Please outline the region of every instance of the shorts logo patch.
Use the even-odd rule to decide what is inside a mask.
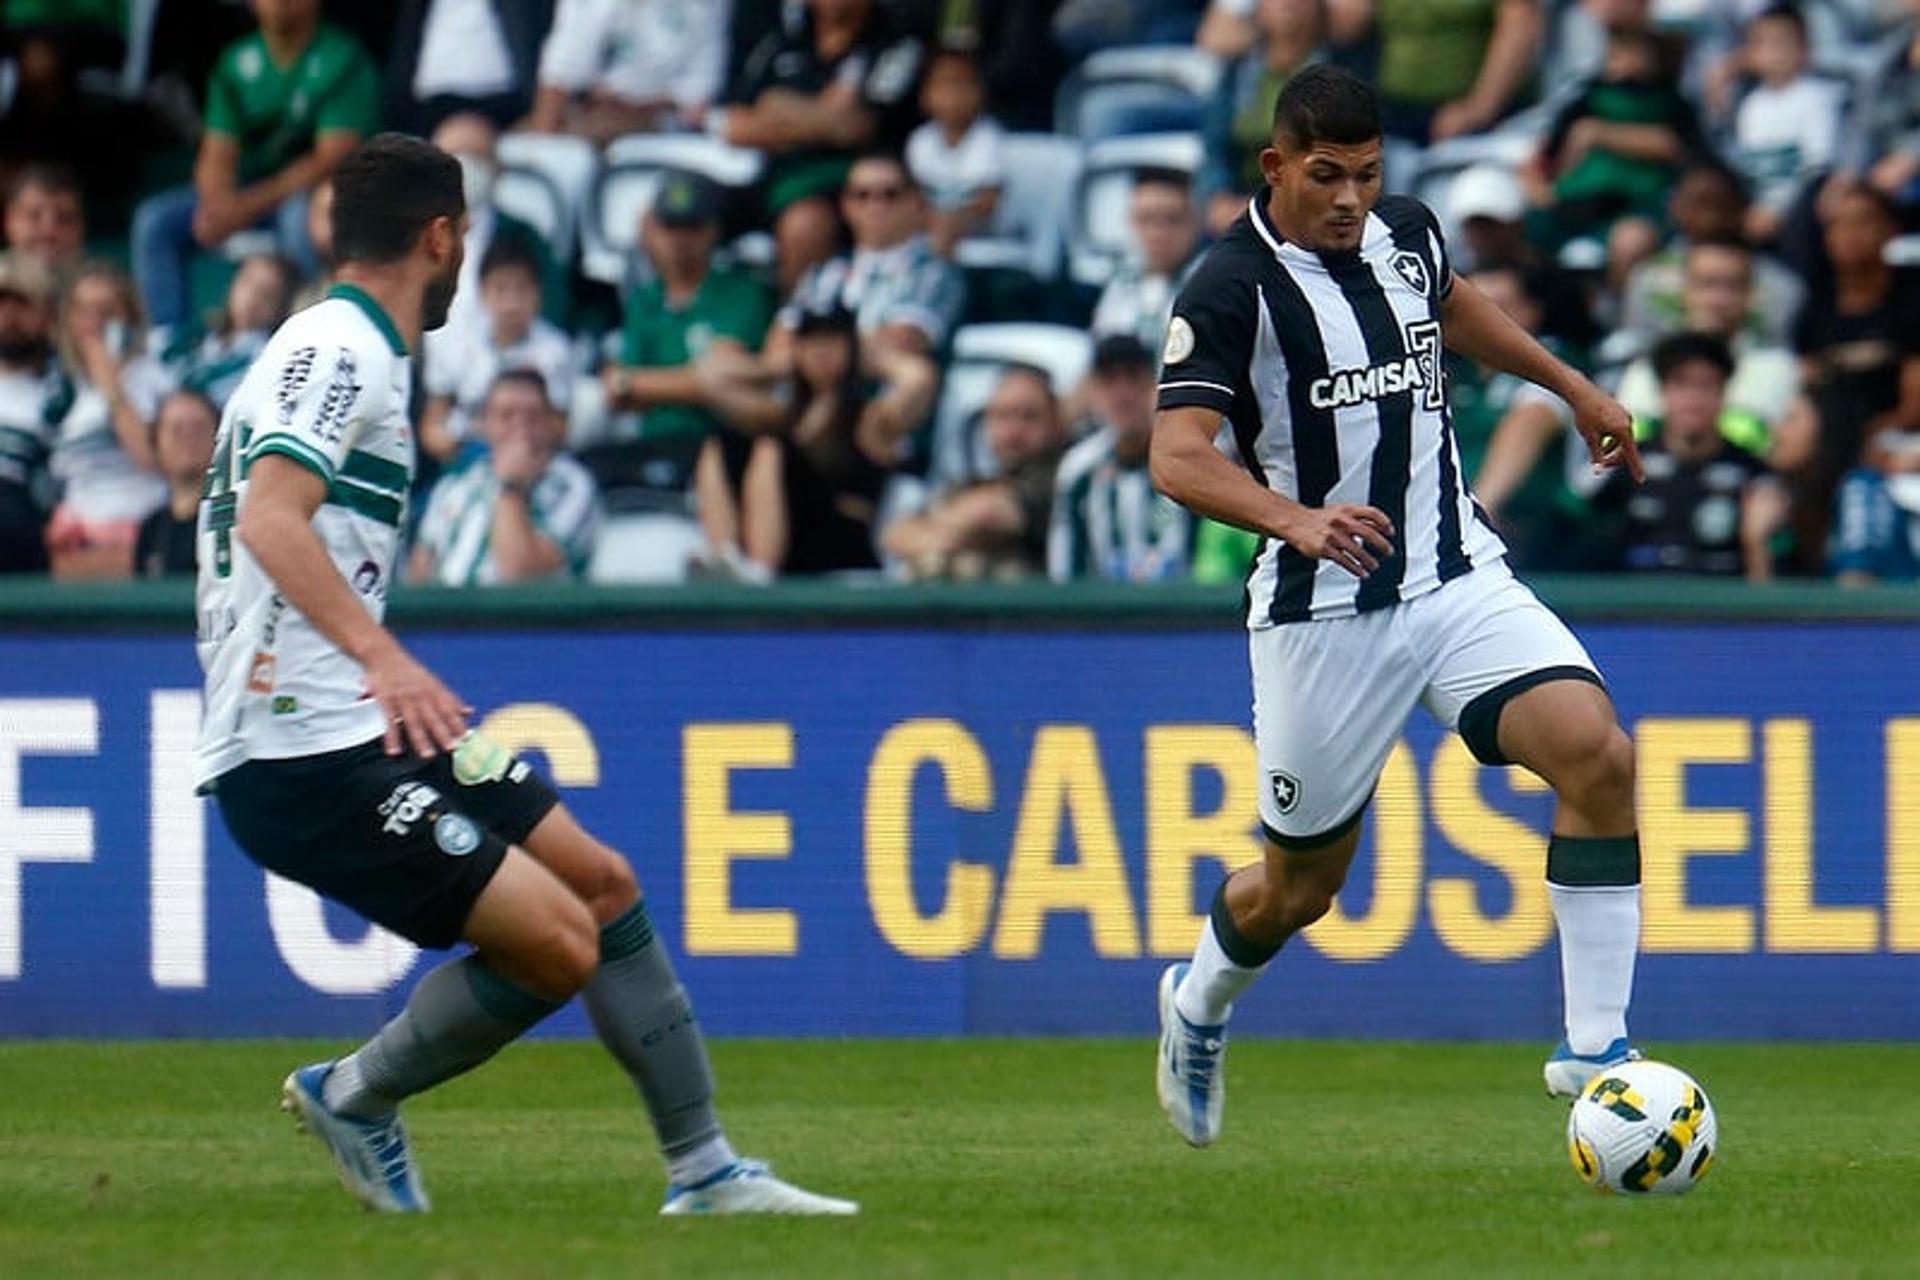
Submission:
[[[470,819],[459,813],[446,813],[439,817],[434,824],[433,833],[435,842],[440,849],[449,856],[462,857],[472,853],[481,843],[481,834],[476,824]]]
[[[504,747],[474,731],[470,731],[454,748],[452,760],[454,778],[463,786],[474,786],[498,781],[505,776],[514,758]]]
[[[386,819],[382,827],[384,833],[404,837],[428,810],[441,799],[436,789],[424,783],[409,780],[399,783],[379,807],[378,812]]]
[[[1175,365],[1183,362],[1192,355],[1196,345],[1195,334],[1189,322],[1183,317],[1175,316],[1169,326],[1162,355],[1164,365]]]
[[[1270,783],[1278,811],[1283,814],[1291,813],[1297,806],[1301,792],[1301,785],[1298,779],[1285,771],[1272,771],[1270,775]]]

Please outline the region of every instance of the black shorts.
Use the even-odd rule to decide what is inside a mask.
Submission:
[[[425,759],[411,753],[388,757],[381,741],[310,757],[251,760],[219,777],[214,794],[229,831],[248,857],[271,872],[306,886],[421,946],[444,949],[459,940],[470,911],[501,863],[509,845],[520,843],[560,800],[552,785],[526,762],[474,734],[456,751]]]

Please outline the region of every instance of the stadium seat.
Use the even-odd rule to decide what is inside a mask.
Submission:
[[[140,100],[146,92],[156,28],[162,0],[124,0],[125,54],[120,67],[113,70],[101,68],[82,68],[77,78],[80,89],[97,96],[131,102]],[[5,102],[9,95],[0,95],[0,102]]]
[[[1024,323],[966,325],[955,332],[941,396],[934,415],[931,476],[936,487],[994,474],[995,468],[979,431],[981,413],[1004,367],[1014,363],[1033,365],[1047,372],[1057,394],[1063,394],[1080,384],[1090,366],[1092,342],[1085,330],[1065,326]]]
[[[972,237],[957,244],[954,259],[965,268],[1019,269],[1043,281],[1058,277],[1070,224],[1070,214],[1083,159],[1081,145],[1073,139],[1047,133],[1017,133],[1006,136],[1004,151],[1006,178],[991,234]]]
[[[1103,284],[1131,249],[1128,206],[1136,173],[1143,169],[1164,168],[1195,175],[1204,161],[1204,148],[1198,133],[1165,133],[1116,138],[1097,143],[1088,148],[1075,199],[1071,235],[1072,254],[1071,267],[1074,278],[1092,284]]]
[[[564,135],[509,133],[501,137],[497,150],[501,173],[496,201],[502,209],[530,225],[544,237],[558,261],[571,263],[578,240],[579,225],[600,164],[594,147],[583,139]],[[527,173],[539,175],[546,189],[526,178]]]
[[[595,184],[584,228],[582,270],[589,278],[613,285],[624,283],[637,242],[640,219],[651,203],[664,173],[675,170],[697,173],[726,188],[735,190],[750,186],[759,178],[765,159],[759,152],[732,146],[701,135],[634,135],[618,138],[607,147],[604,166]]]
[[[588,580],[595,583],[669,583],[685,581],[692,561],[704,549],[705,541],[697,521],[682,513],[663,511],[611,512],[602,519],[587,574]]]
[[[1142,131],[1199,127],[1221,80],[1221,63],[1195,46],[1173,44],[1113,48],[1094,53],[1066,76],[1056,96],[1055,131],[1090,142]]]

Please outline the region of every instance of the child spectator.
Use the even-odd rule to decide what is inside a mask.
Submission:
[[[50,302],[53,295],[51,277],[41,264],[27,256],[0,255],[0,574],[38,572],[46,568],[45,528],[50,484],[46,468],[52,433],[45,414],[53,382]]]
[[[1736,159],[1755,195],[1745,228],[1749,239],[1757,243],[1772,242],[1805,181],[1830,167],[1836,154],[1844,106],[1843,91],[1839,83],[1813,75],[1809,69],[1808,41],[1804,18],[1796,7],[1780,4],[1762,11],[1747,26],[1744,54],[1746,69],[1758,82],[1739,103],[1735,123]]]
[[[9,254],[31,257],[57,278],[77,263],[84,252],[86,228],[82,190],[73,171],[64,165],[34,164],[21,168],[8,191],[4,213],[4,235]]]
[[[1642,27],[1622,26],[1609,32],[1601,74],[1585,82],[1555,117],[1543,147],[1527,172],[1535,204],[1546,207],[1533,230],[1535,238],[1554,250],[1571,238],[1589,236],[1607,239],[1609,271],[1616,288],[1624,284],[1628,271],[1658,247],[1657,223],[1675,174],[1703,145],[1698,115],[1679,90],[1666,46],[1657,34]]]
[[[933,246],[942,256],[951,257],[955,244],[991,224],[1005,178],[1002,129],[996,122],[982,115],[983,91],[979,67],[968,51],[949,48],[938,53],[929,65],[920,100],[930,119],[915,130],[908,140],[905,157],[912,176],[931,204],[929,232]]]
[[[1706,335],[1680,334],[1663,340],[1652,355],[1663,398],[1660,418],[1636,427],[1647,480],[1637,488],[1623,471],[1611,474],[1592,499],[1597,510],[1613,514],[1620,523],[1623,567],[1630,571],[1745,576],[1755,581],[1771,578],[1770,538],[1785,517],[1786,499],[1761,460],[1725,438],[1719,427],[1726,386],[1735,366],[1723,341]]]
[[[196,248],[215,248],[236,232],[259,226],[274,229],[280,250],[309,273],[315,265],[313,248],[306,233],[306,208],[309,191],[379,125],[380,91],[375,66],[358,40],[320,18],[321,0],[251,0],[260,29],[226,48],[208,85],[205,130],[191,184],[150,197],[137,210],[132,238],[136,270],[156,324],[173,328],[190,318],[188,269]]]
[[[82,267],[67,288],[60,317],[58,344],[64,381],[47,411],[56,428],[50,468],[64,490],[47,532],[52,571],[60,577],[124,576],[141,520],[166,501],[169,489],[156,469],[151,424],[173,381],[158,360],[146,353],[146,318],[131,278],[108,264]]]
[[[230,283],[224,306],[207,334],[189,333],[176,337],[162,357],[181,386],[208,396],[217,411],[223,407],[274,330],[288,317],[297,281],[291,262],[274,255],[253,255],[244,260]]]
[[[539,372],[511,368],[497,376],[484,398],[479,424],[489,451],[436,485],[423,515],[410,569],[412,580],[451,586],[489,585],[558,576],[581,577],[592,556],[600,508],[593,480],[582,465],[559,450],[566,426]]]
[[[474,425],[496,379],[507,370],[530,369],[544,380],[548,400],[564,414],[570,399],[575,362],[572,344],[563,332],[539,316],[542,292],[539,256],[520,239],[502,236],[490,246],[480,268],[481,296],[487,323],[464,341],[436,351],[424,374],[428,400],[419,427],[420,446],[428,455],[442,462],[453,460],[474,434]]]
[[[1147,468],[1156,397],[1156,363],[1152,352],[1132,335],[1118,334],[1102,339],[1094,350],[1089,390],[1093,429],[1063,457],[1057,476],[1048,542],[1048,574],[1056,581],[1093,578],[1134,584],[1187,577],[1193,549],[1194,516],[1155,489]]]
[[[169,499],[140,524],[132,560],[132,572],[139,577],[157,577],[194,574],[196,567],[197,515],[218,429],[218,410],[200,391],[183,389],[172,393],[162,402],[155,428],[155,451],[158,469],[168,485]]]
[[[728,564],[751,561],[743,577],[795,576],[878,568],[874,524],[893,460],[890,443],[862,429],[871,388],[859,369],[856,328],[851,313],[837,309],[804,316],[794,339],[794,401],[788,419],[777,432],[759,437],[751,445],[711,438],[702,451],[698,497],[702,523],[717,558]],[[736,460],[745,451],[744,468]]]

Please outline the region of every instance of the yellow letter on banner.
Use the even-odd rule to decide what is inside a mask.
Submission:
[[[1895,952],[1920,952],[1920,719],[1902,718],[1890,720],[1886,726],[1887,918],[1887,948]]]
[[[1423,870],[1422,817],[1418,773],[1411,753],[1403,742],[1396,744],[1387,761],[1372,805],[1374,880],[1368,914],[1356,920],[1346,916],[1336,900],[1328,914],[1301,935],[1319,951],[1334,960],[1359,962],[1379,959],[1399,949],[1412,930],[1418,917]]]
[[[1814,904],[1813,801],[1810,724],[1802,719],[1770,720],[1762,727],[1765,768],[1765,942],[1769,952],[1871,953],[1877,948],[1877,910],[1867,906],[1824,907]]]
[[[1637,726],[1643,860],[1643,951],[1653,952],[1748,953],[1754,949],[1754,917],[1751,908],[1735,906],[1693,907],[1686,900],[1686,862],[1692,856],[1745,854],[1749,848],[1749,815],[1742,809],[1690,809],[1686,802],[1686,769],[1691,764],[1745,764],[1751,760],[1751,731],[1747,720],[1730,718],[1645,718]]]
[[[597,787],[601,773],[596,745],[583,724],[567,709],[548,703],[515,703],[497,709],[480,724],[477,732],[511,753],[535,751],[545,755],[550,776],[558,786]]]
[[[1092,729],[1079,725],[1049,725],[1037,731],[1003,890],[1001,912],[993,943],[994,956],[1004,959],[1030,959],[1038,955],[1045,916],[1057,911],[1080,911],[1088,916],[1095,950],[1103,959],[1138,957],[1139,939],[1107,790]],[[1063,816],[1070,823],[1079,860],[1063,865],[1053,859]]]
[[[1462,877],[1434,878],[1428,886],[1428,899],[1435,932],[1449,949],[1466,958],[1484,962],[1512,961],[1531,954],[1546,942],[1554,927],[1545,878],[1546,837],[1487,803],[1478,789],[1482,769],[1462,740],[1449,735],[1439,747],[1431,767],[1430,798],[1440,833],[1460,852],[1499,871],[1511,885],[1511,906],[1504,918],[1490,919],[1480,909],[1475,881]],[[1546,783],[1524,768],[1514,767],[1506,771],[1514,790],[1545,791]]]
[[[737,812],[731,809],[730,776],[733,769],[790,769],[794,756],[794,734],[787,723],[692,724],[683,729],[686,951],[690,954],[794,956],[797,952],[797,922],[793,912],[782,909],[735,909],[731,903],[730,867],[735,859],[784,859],[791,853],[791,821],[785,813]]]
[[[1145,733],[1147,947],[1154,956],[1183,957],[1191,952],[1205,918],[1192,913],[1193,865],[1203,859],[1216,862],[1229,872],[1263,857],[1263,843],[1257,831],[1256,758],[1251,734],[1234,726],[1196,724],[1151,726]],[[1193,813],[1193,775],[1199,769],[1209,769],[1221,779],[1222,796],[1220,806],[1205,815]]]
[[[992,779],[986,758],[976,739],[958,722],[943,720],[909,720],[890,729],[879,744],[870,766],[866,805],[866,886],[877,929],[901,954],[920,959],[948,958],[970,951],[980,942],[989,921],[995,878],[991,868],[956,860],[948,866],[943,904],[934,916],[921,915],[914,898],[912,867],[912,794],[916,774],[923,763],[939,765],[945,780],[947,804],[971,812],[989,811],[993,802]]]

